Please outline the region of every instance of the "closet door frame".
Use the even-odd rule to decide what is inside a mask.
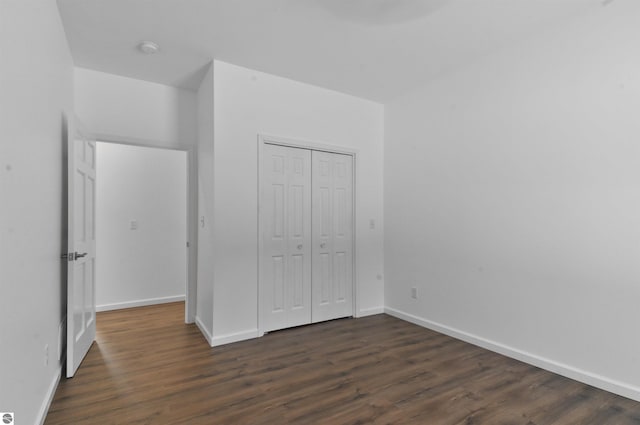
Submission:
[[[359,307],[359,285],[357,271],[357,205],[358,195],[357,184],[358,150],[329,144],[262,134],[258,134],[257,140],[258,158],[257,164],[258,188],[257,204],[258,228],[258,242],[257,246],[258,268],[257,314],[257,322],[258,336],[263,336],[265,332],[262,320],[261,302],[264,289],[263,274],[264,264],[262,263],[263,235],[262,217],[261,210],[263,183],[262,175],[263,171],[264,147],[267,144],[325,152],[352,156],[353,160],[352,175],[353,188],[352,195],[353,199],[352,236],[352,263],[353,285],[352,291],[353,309],[353,317],[358,317]]]

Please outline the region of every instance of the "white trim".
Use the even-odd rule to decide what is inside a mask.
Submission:
[[[108,304],[104,304],[96,306],[96,311],[99,312],[123,309],[145,306],[168,303],[183,301],[185,301],[185,295],[180,295],[178,296],[163,297],[144,299],[124,302]]]
[[[352,169],[352,195],[353,199],[352,216],[352,253],[353,251],[352,266],[353,286],[352,290],[353,304],[353,317],[357,318],[362,316],[362,313],[360,309],[360,300],[359,296],[360,292],[359,276],[358,271],[358,249],[357,242],[359,238],[357,222],[358,210],[360,195],[360,191],[357,186],[360,180],[357,176],[357,172],[359,171],[359,155],[354,152],[352,155],[353,164]]]
[[[256,338],[260,335],[258,329],[253,329],[245,331],[239,332],[224,335],[216,336],[212,338],[211,346],[213,347],[231,343],[251,339]]]
[[[268,135],[260,133],[262,134],[258,134],[258,139],[260,144],[273,144],[281,146],[285,146],[310,150],[323,151],[323,152],[343,154],[355,156],[359,153],[359,149],[347,148],[340,146],[321,142],[317,142],[301,139],[297,139]]]
[[[385,308],[381,306],[377,307],[375,307],[363,309],[359,310],[359,311],[356,317],[359,318],[373,315],[385,313]]]
[[[640,402],[640,387],[625,383],[566,364],[521,350],[463,331],[389,307],[385,307],[385,313],[398,318],[415,324],[450,336],[472,344],[498,353],[569,378]]]
[[[60,365],[49,387],[45,398],[40,408],[36,421],[37,424],[42,425],[44,424],[47,415],[51,404],[55,395],[59,382],[60,382],[62,369]]]
[[[211,347],[212,345],[213,347],[213,337],[204,324],[201,320],[199,316],[195,316],[195,323]]]
[[[258,189],[257,198],[257,229],[258,233],[257,254],[257,310],[257,320],[256,327],[258,330],[258,335],[262,337],[265,333],[264,328],[264,321],[262,317],[262,295],[263,291],[262,287],[261,278],[263,275],[263,271],[264,265],[262,259],[263,246],[264,242],[262,224],[261,202],[263,187],[263,177],[262,179],[263,167],[264,143],[262,135],[258,134],[258,139],[257,184]]]
[[[191,268],[191,263],[195,264],[197,256],[198,217],[197,206],[198,199],[197,179],[198,175],[197,166],[197,147],[193,145],[187,145],[169,146],[167,141],[144,139],[105,133],[91,133],[92,137],[96,142],[118,144],[148,148],[172,150],[186,152],[187,183],[186,192],[186,209],[187,241],[190,245],[186,248],[186,275],[187,281],[185,285],[185,323],[194,323],[197,305],[197,267]]]
[[[191,324],[195,322],[196,309],[197,305],[197,251],[198,229],[197,225],[198,221],[198,192],[197,183],[198,179],[197,162],[198,161],[195,149],[189,149],[187,152],[187,177],[186,200],[187,206],[186,227],[187,245],[185,253],[186,255],[186,266],[185,299],[185,323]]]
[[[91,133],[93,139],[98,142],[121,144],[125,145],[161,149],[184,151],[193,151],[193,145],[183,145],[171,146],[169,141],[145,139],[125,136],[115,134],[99,133]]]

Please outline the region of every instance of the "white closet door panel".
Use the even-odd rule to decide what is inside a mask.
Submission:
[[[317,151],[313,151],[312,156],[313,179],[312,183],[313,207],[313,237],[312,318],[313,323],[353,315],[353,162],[352,156]]]
[[[265,144],[264,149],[262,175],[261,226],[263,234],[263,246],[261,250],[261,285],[260,296],[261,325],[263,330],[268,331],[311,323],[311,152],[306,150]]]
[[[333,271],[334,305],[333,309],[335,317],[353,316],[353,304],[352,300],[353,288],[353,157],[346,155],[333,154],[334,171],[333,176],[333,215],[332,219],[333,225]]]

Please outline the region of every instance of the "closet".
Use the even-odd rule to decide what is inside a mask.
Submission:
[[[264,332],[344,317],[353,316],[353,157],[349,155],[270,144],[264,144],[261,172],[260,229],[261,233],[260,262],[260,327]]]

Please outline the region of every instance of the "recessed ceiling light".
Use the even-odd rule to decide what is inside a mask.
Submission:
[[[148,54],[154,54],[158,52],[160,48],[159,49],[159,45],[153,42],[149,41],[143,41],[138,45],[138,49],[143,53]]]

